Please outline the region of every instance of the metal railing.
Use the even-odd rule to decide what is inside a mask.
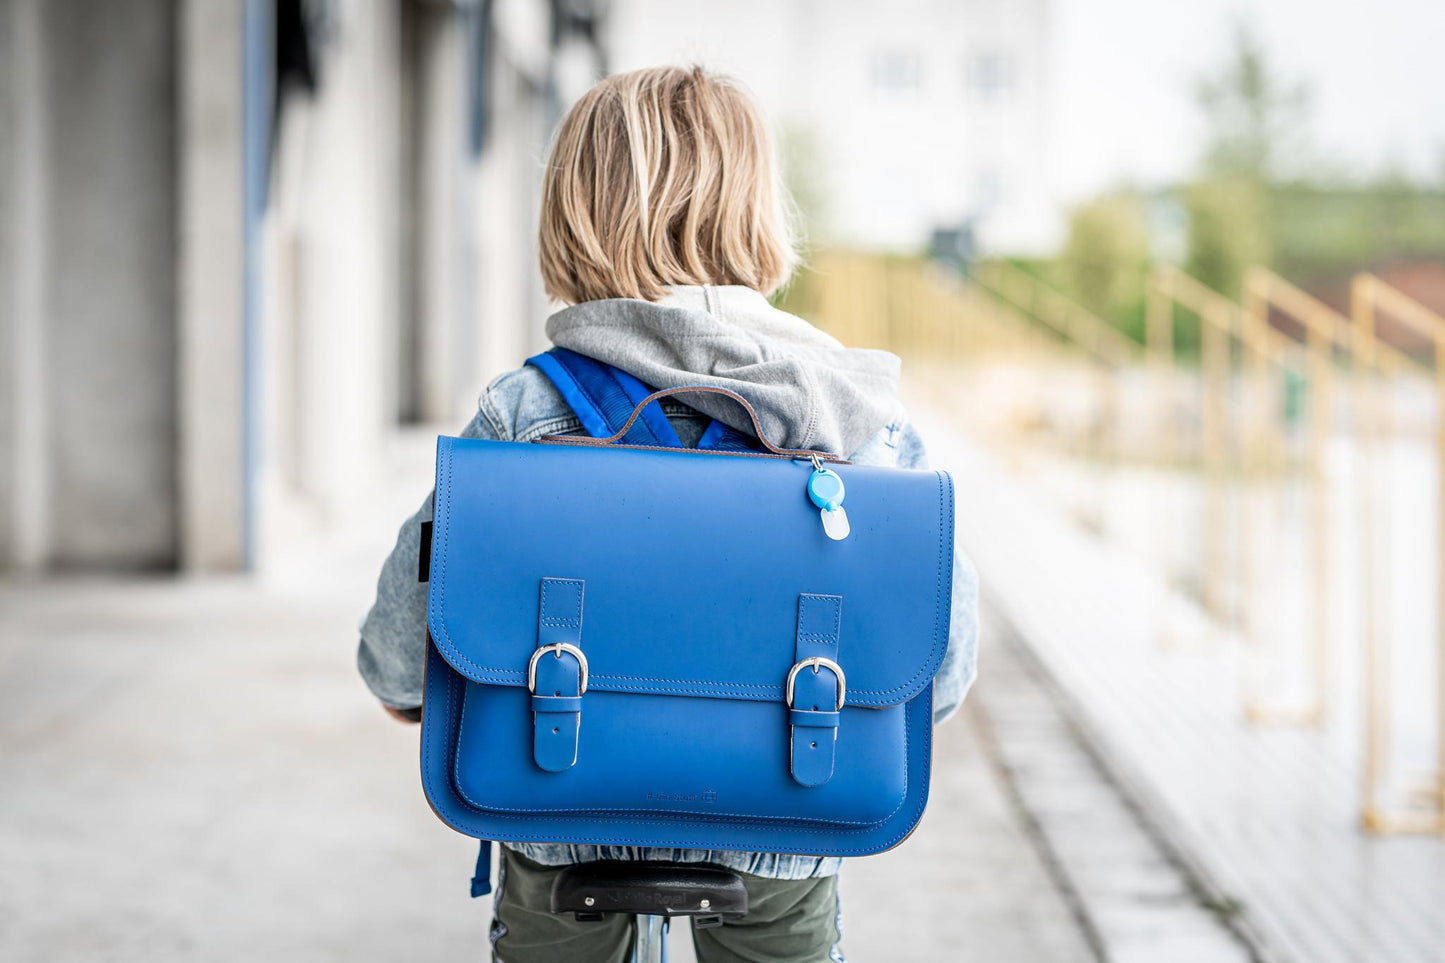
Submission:
[[[1328,711],[1331,690],[1331,621],[1329,617],[1332,552],[1328,451],[1334,425],[1335,377],[1334,355],[1337,344],[1352,352],[1348,319],[1269,270],[1254,267],[1245,276],[1242,320],[1246,328],[1269,341],[1265,351],[1277,350],[1286,340],[1271,324],[1271,313],[1279,313],[1302,325],[1303,373],[1308,407],[1305,452],[1305,473],[1309,504],[1306,548],[1309,592],[1302,616],[1307,627],[1309,691],[1302,704],[1280,706],[1246,684],[1246,715],[1255,722],[1322,724]],[[1252,396],[1265,399],[1254,406],[1244,444],[1245,461],[1277,470],[1287,442],[1282,427],[1285,421],[1269,398],[1267,372],[1256,369],[1247,374]],[[1268,603],[1268,593],[1254,580],[1260,538],[1267,521],[1259,515],[1260,499],[1250,499],[1245,513],[1243,558],[1247,598],[1246,633],[1255,656],[1267,656],[1272,638],[1263,632],[1259,613]]]
[[[1233,303],[1173,268],[1160,268],[1151,273],[1146,288],[1146,342],[1160,402],[1156,427],[1158,448],[1165,462],[1177,466],[1186,462],[1188,429],[1196,426],[1197,447],[1205,478],[1205,504],[1201,526],[1199,596],[1207,611],[1224,617],[1228,584],[1227,539],[1229,532],[1224,519],[1224,484],[1230,458],[1227,413],[1229,340],[1239,326],[1239,311]],[[1197,418],[1190,421],[1188,399],[1181,399],[1175,374],[1175,305],[1181,306],[1198,317],[1200,347],[1199,392],[1196,398]],[[1177,587],[1183,583],[1172,541],[1173,528],[1162,515],[1172,513],[1169,504],[1160,502],[1159,557],[1169,584]]]
[[[1445,832],[1445,319],[1368,272],[1356,275],[1351,285],[1351,311],[1357,356],[1363,363],[1359,382],[1360,420],[1369,444],[1360,451],[1359,511],[1363,532],[1360,555],[1365,645],[1365,756],[1362,777],[1362,822],[1370,832]],[[1388,387],[1397,382],[1402,371],[1413,366],[1430,372],[1434,384],[1436,480],[1436,581],[1434,597],[1435,617],[1435,773],[1430,785],[1411,794],[1420,805],[1394,806],[1380,799],[1390,771],[1392,660],[1395,640],[1382,585],[1389,585],[1390,540],[1380,552],[1375,531],[1393,532],[1389,517],[1382,526],[1377,517],[1381,503],[1389,510],[1394,499],[1381,497],[1381,474],[1377,469],[1382,453],[1387,454],[1396,434]],[[1432,346],[1433,368],[1416,361],[1379,338],[1378,316],[1382,314],[1422,337]],[[1384,489],[1388,497],[1390,487],[1386,476]]]
[[[975,265],[970,276],[982,286],[1005,299],[1026,314],[1045,324],[1066,340],[1100,361],[1116,369],[1139,363],[1142,358],[1142,348],[1109,323],[1051,288],[1016,266],[1004,261],[989,261]]]
[[[960,419],[981,407],[1011,410],[990,439],[1016,465],[1057,467],[1067,458],[1086,476],[1105,480],[1121,460],[1136,486],[1143,471],[1160,498],[1139,549],[1155,559],[1169,589],[1185,588],[1197,570],[1197,597],[1218,628],[1244,645],[1243,714],[1251,724],[1320,724],[1337,715],[1330,696],[1343,683],[1330,672],[1344,654],[1360,651],[1364,677],[1361,823],[1371,832],[1445,831],[1445,560],[1445,483],[1436,482],[1433,573],[1435,755],[1428,787],[1391,778],[1397,748],[1392,732],[1397,642],[1408,637],[1411,657],[1422,660],[1419,618],[1407,635],[1391,621],[1403,596],[1391,573],[1402,547],[1390,541],[1419,527],[1392,525],[1391,448],[1406,435],[1396,391],[1414,391],[1425,374],[1433,386],[1431,460],[1445,473],[1445,319],[1369,274],[1355,278],[1348,317],[1266,269],[1248,271],[1239,304],[1172,267],[1153,270],[1145,285],[1145,345],[1138,343],[1012,264],[978,265],[970,278],[922,262],[837,252],[818,258],[812,305],[794,305],[850,344],[890,348],[909,355],[914,371],[935,362],[935,385]],[[1433,359],[1416,358],[1380,333],[1383,318],[1429,343]],[[1059,427],[1059,409],[1080,406],[1087,388],[1099,425]],[[1249,660],[1273,660],[1291,681],[1271,688],[1250,672]],[[1334,618],[1342,590],[1361,604],[1360,633],[1350,635],[1354,622]],[[967,394],[966,384],[1007,368],[1004,392]],[[1198,352],[1180,350],[1177,333],[1192,334],[1197,323]],[[1140,449],[1117,444],[1121,428],[1144,440]],[[1161,641],[1173,632],[1167,613],[1158,620]],[[1113,490],[1101,481],[1093,493],[1106,502]],[[970,378],[958,377],[959,364],[974,365]],[[1416,723],[1409,752],[1421,744]],[[1197,532],[1198,548],[1180,543]]]
[[[829,332],[850,346],[885,347],[900,351],[925,350],[929,355],[951,357],[1051,353],[1058,345],[1018,315],[996,310],[954,275],[932,264],[854,252],[832,251],[819,254],[813,259],[808,287],[813,293],[801,308],[815,317]]]

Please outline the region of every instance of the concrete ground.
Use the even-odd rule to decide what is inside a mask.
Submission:
[[[369,598],[374,571],[402,513],[420,495],[410,487],[378,508],[373,522],[304,554],[265,580],[8,583],[0,589],[0,959],[13,961],[484,959],[489,906],[466,896],[474,847],[435,820],[416,783],[416,731],[385,718],[353,672],[355,626]],[[963,711],[938,734],[932,800],[918,832],[895,852],[852,862],[844,875],[845,947],[852,961],[1236,960],[1248,958],[1092,762],[1019,639],[989,610],[983,678]]]
[[[934,458],[951,469],[970,509],[958,515],[959,539],[971,549],[999,608],[1010,616],[1077,718],[1099,757],[1176,853],[1182,854],[1263,959],[1315,963],[1439,963],[1445,952],[1445,837],[1435,833],[1374,835],[1360,826],[1367,636],[1347,614],[1358,605],[1357,566],[1346,532],[1335,529],[1327,618],[1330,646],[1319,725],[1300,725],[1300,709],[1310,704],[1312,653],[1267,627],[1272,623],[1311,626],[1307,594],[1272,593],[1255,636],[1215,619],[1167,577],[1148,539],[1129,539],[1128,532],[1156,532],[1156,543],[1188,536],[1190,514],[1178,512],[1180,480],[1113,466],[1093,467],[1038,450],[998,452],[925,420]],[[1432,590],[1413,593],[1416,627],[1392,614],[1391,693],[1384,701],[1394,750],[1384,754],[1402,803],[1428,815],[1436,709],[1434,635],[1417,631]],[[1250,520],[1262,529],[1253,536],[1278,559],[1303,559],[1297,524],[1265,513]],[[1088,478],[1069,499],[1058,476]],[[1392,563],[1385,568],[1407,573],[1394,581],[1407,585],[1420,573]],[[1288,583],[1291,572],[1269,570],[1276,584]]]

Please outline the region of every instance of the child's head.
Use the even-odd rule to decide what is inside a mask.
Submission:
[[[779,181],[767,126],[751,97],[729,78],[706,73],[702,68],[659,67],[610,76],[591,88],[571,109],[560,126],[545,171],[540,227],[540,261],[547,294],[566,303],[621,297],[657,300],[666,285],[740,284],[770,295],[786,281],[796,261],[790,233],[787,200]]]

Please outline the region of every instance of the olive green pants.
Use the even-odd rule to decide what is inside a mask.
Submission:
[[[836,877],[795,880],[779,880],[742,874],[749,897],[748,916],[718,927],[692,932],[698,963],[822,963],[844,959],[835,946],[840,938]],[[550,913],[550,888],[561,868],[544,866],[502,847],[491,939],[496,963],[627,963],[633,934],[631,917],[609,915],[600,922],[578,922],[571,916]]]

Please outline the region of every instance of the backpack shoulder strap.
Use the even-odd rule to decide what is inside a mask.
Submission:
[[[537,368],[548,378],[577,416],[585,430],[594,437],[607,437],[621,428],[637,405],[653,391],[631,375],[613,366],[563,348],[555,348],[527,359],[527,364]],[[672,447],[683,447],[679,438],[659,406],[648,406],[624,439],[624,443]]]
[[[696,444],[697,449],[710,449],[730,451],[754,451],[760,449],[757,440],[747,433],[739,431],[724,423],[713,419]]]
[[[655,390],[621,369],[565,348],[556,347],[527,359],[526,363],[540,370],[560,393],[590,436],[607,437],[620,430],[637,405]],[[622,443],[672,447],[685,447],[659,405],[654,405],[644,409]],[[697,448],[725,450],[752,450],[757,446],[749,436],[713,419],[698,441]]]

